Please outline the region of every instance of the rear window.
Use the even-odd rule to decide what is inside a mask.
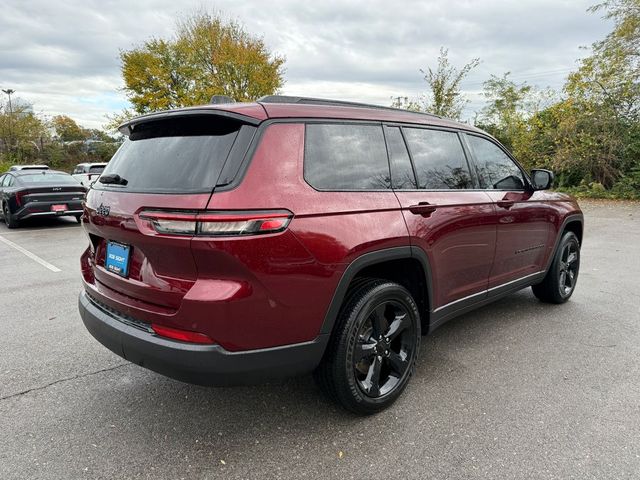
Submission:
[[[391,189],[391,183],[388,159],[382,127],[378,125],[336,124],[309,124],[306,126],[305,147],[304,175],[307,182],[313,187],[323,190],[364,190]]]
[[[133,132],[116,153],[104,169],[103,174],[116,174],[127,181],[126,185],[107,185],[96,182],[92,188],[120,190],[132,192],[173,193],[203,193],[212,191],[242,125],[239,121],[207,115],[209,116],[181,117],[173,119],[156,121],[136,126]]]
[[[71,176],[67,174],[59,173],[39,173],[41,174],[25,175],[21,175],[19,178],[21,183],[28,185],[31,184],[46,184],[69,185],[79,185],[79,182]]]

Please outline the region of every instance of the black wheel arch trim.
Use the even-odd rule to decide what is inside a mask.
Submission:
[[[544,271],[545,275],[549,270],[554,259],[560,242],[563,236],[563,232],[565,231],[568,224],[575,222],[580,223],[582,231],[584,233],[584,216],[582,213],[568,214],[563,221],[557,233],[552,253],[549,257]],[[580,246],[582,246],[582,239],[580,242]]]
[[[427,306],[426,311],[420,313],[424,315],[428,315],[432,304],[432,295],[431,268],[427,254],[420,247],[408,246],[395,247],[364,253],[351,262],[343,272],[342,276],[338,283],[321,327],[319,335],[332,333],[339,312],[350,285],[352,281],[364,268],[389,261],[407,259],[414,259],[420,262],[425,276],[425,283],[427,287]],[[428,321],[428,318],[422,320]]]
[[[536,277],[512,285],[495,295],[488,295],[476,301],[471,301],[467,304],[445,309],[437,314],[432,313],[433,297],[431,268],[427,254],[422,248],[415,246],[408,246],[396,247],[369,252],[361,255],[351,262],[344,271],[332,298],[320,330],[320,334],[332,334],[333,327],[351,282],[361,270],[367,267],[388,261],[412,258],[417,260],[421,263],[424,272],[428,305],[425,311],[420,313],[430,317],[422,319],[430,332],[446,321],[452,318],[479,306],[493,301],[498,298],[542,280],[549,269],[556,252],[564,231],[569,223],[578,222],[584,230],[584,217],[582,213],[573,213],[565,217],[557,233],[552,255],[548,260],[545,270]]]

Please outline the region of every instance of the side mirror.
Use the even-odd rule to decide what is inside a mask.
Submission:
[[[554,179],[554,175],[551,171],[544,169],[533,169],[531,173],[531,177],[532,185],[534,191],[550,189],[552,187]]]

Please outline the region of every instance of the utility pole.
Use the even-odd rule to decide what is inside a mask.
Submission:
[[[1,91],[8,95],[9,103],[9,114],[8,123],[9,137],[8,135],[9,142],[8,149],[10,155],[12,151],[12,117],[13,113],[12,109],[11,96],[16,91],[12,89],[4,89]]]

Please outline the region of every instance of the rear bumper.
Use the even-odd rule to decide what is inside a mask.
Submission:
[[[62,213],[56,212],[25,212],[17,215],[16,217],[18,220],[22,220],[30,218],[39,217],[48,217],[71,216],[75,216],[80,215],[84,212],[80,209],[81,210],[68,210]]]
[[[22,208],[14,213],[14,217],[18,220],[22,220],[30,218],[43,217],[68,216],[75,216],[83,214],[82,205],[81,201],[61,201],[59,202],[33,202],[26,205]],[[67,210],[60,212],[51,211],[51,205],[63,204],[67,205]]]
[[[218,345],[199,345],[166,339],[155,334],[152,330],[104,309],[91,300],[84,290],[79,296],[79,309],[84,324],[93,337],[109,349],[127,360],[166,376],[189,383],[204,385],[233,385],[254,384],[309,373],[319,364],[325,349],[329,336],[321,335],[309,342],[257,350],[230,352]]]

